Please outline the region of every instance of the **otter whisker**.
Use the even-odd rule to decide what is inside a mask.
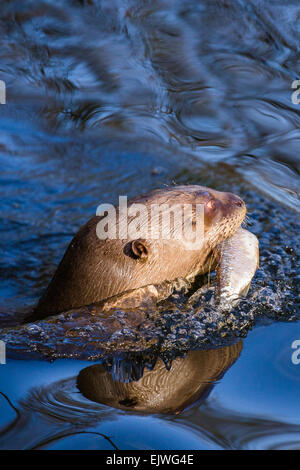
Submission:
[[[212,265],[215,260],[216,260],[216,255],[215,257],[214,249],[212,252],[212,256],[210,257],[208,271],[208,285],[210,288],[210,277]]]

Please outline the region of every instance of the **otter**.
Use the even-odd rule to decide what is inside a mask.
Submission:
[[[129,209],[134,204],[143,204],[150,211],[151,204],[158,204],[160,208],[166,206],[170,209],[188,204],[192,206],[201,205],[204,217],[203,236],[191,250],[185,239],[168,237],[149,238],[141,237],[134,239],[130,237],[125,238],[101,239],[97,234],[97,226],[104,216],[96,215],[80,228],[68,247],[48,287],[42,296],[29,320],[34,321],[51,315],[98,302],[127,291],[151,284],[155,284],[180,278],[192,279],[195,275],[206,273],[214,264],[214,250],[216,246],[233,235],[241,225],[246,213],[246,205],[240,197],[228,192],[222,192],[198,185],[181,185],[159,189],[135,198],[128,202]],[[117,217],[117,226],[125,222],[121,217]],[[133,219],[131,215],[125,223],[129,224]],[[194,219],[191,228],[196,224]]]
[[[238,358],[242,350],[243,344],[241,340],[232,345],[217,349],[189,351],[185,357],[178,357],[173,360],[169,371],[162,359],[158,358],[154,367],[150,370],[145,367],[143,371],[142,377],[135,377],[135,371],[131,375],[126,369],[126,380],[122,376],[122,360],[112,372],[102,364],[92,365],[81,370],[77,378],[77,387],[84,396],[90,400],[127,411],[150,413],[178,414],[193,403],[202,401],[207,398],[214,385],[234,363]]]

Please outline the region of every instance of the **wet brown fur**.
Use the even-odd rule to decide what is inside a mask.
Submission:
[[[149,284],[156,284],[166,280],[172,280],[178,277],[188,278],[192,276],[206,272],[211,268],[211,257],[213,249],[218,243],[232,235],[241,224],[246,214],[246,208],[244,203],[239,197],[232,194],[213,190],[209,188],[194,185],[192,186],[174,186],[153,191],[143,196],[134,199],[127,203],[141,203],[147,206],[153,203],[161,204],[165,203],[171,206],[175,204],[205,204],[205,217],[204,221],[205,237],[198,249],[188,250],[181,240],[164,239],[154,240],[142,240],[136,245],[136,250],[132,249],[132,240],[128,239],[124,240],[114,239],[101,240],[97,236],[95,229],[101,217],[95,216],[80,228],[68,247],[47,289],[41,298],[30,320],[42,318],[60,312],[90,304],[123,292]],[[210,210],[206,205],[208,201],[214,201],[214,209]]]

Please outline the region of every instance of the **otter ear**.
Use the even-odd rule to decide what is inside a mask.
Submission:
[[[125,255],[130,257],[136,260],[140,260],[144,261],[147,259],[149,251],[149,247],[144,239],[136,239],[126,244],[123,251]]]
[[[146,260],[148,256],[149,247],[147,246],[145,240],[141,239],[136,239],[138,240],[133,240],[131,243],[131,248],[133,253],[136,258],[137,259]]]

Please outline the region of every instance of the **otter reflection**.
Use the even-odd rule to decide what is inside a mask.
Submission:
[[[126,383],[120,380],[114,380],[113,375],[101,365],[93,365],[82,370],[78,375],[77,384],[80,391],[85,397],[93,401],[121,409],[147,413],[179,413],[194,402],[205,399],[211,391],[216,380],[221,378],[225,372],[239,357],[243,344],[241,340],[233,345],[213,350],[206,350],[190,351],[184,358],[178,357],[172,361],[171,367],[168,371],[163,361],[159,358],[152,370],[144,369],[143,375],[139,380]]]

